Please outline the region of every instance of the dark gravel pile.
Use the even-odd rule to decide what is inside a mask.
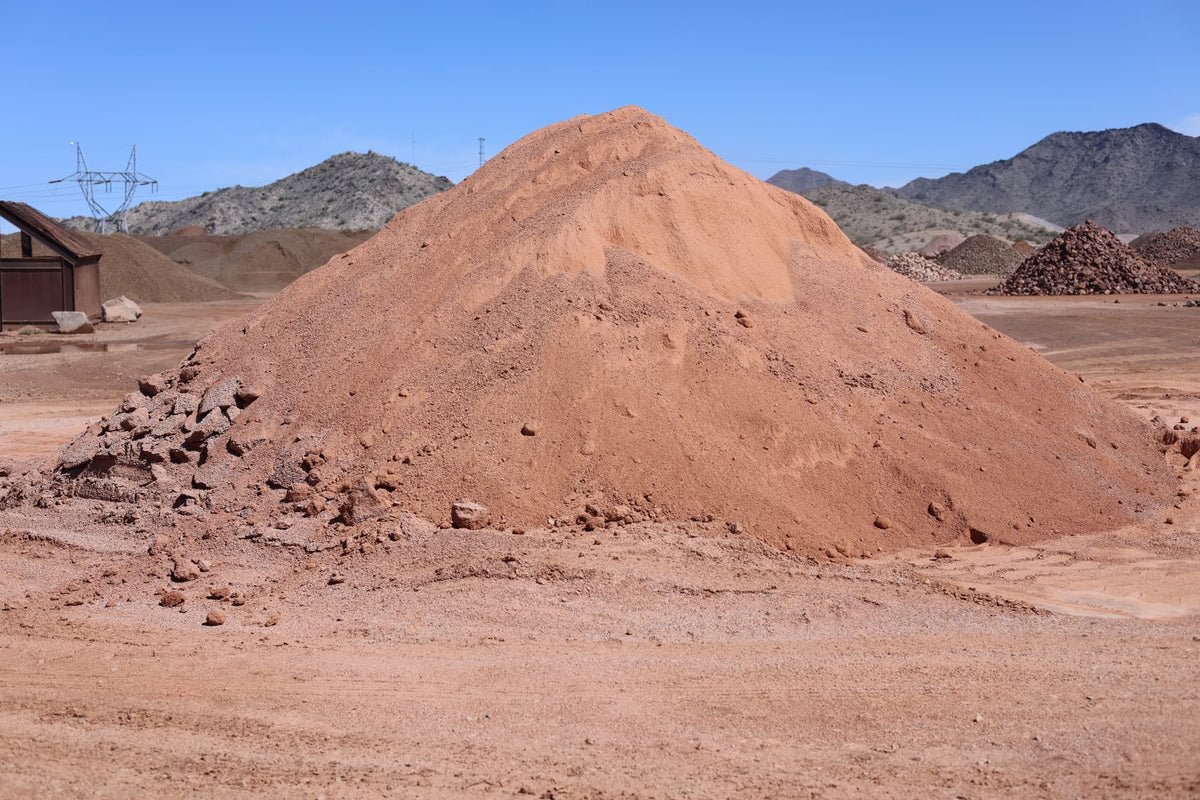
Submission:
[[[982,234],[969,237],[956,246],[938,255],[936,259],[941,266],[965,274],[991,274],[1006,275],[1010,273],[1021,263],[1022,257],[1010,244],[997,238]]]
[[[1147,260],[1172,269],[1200,269],[1200,230],[1186,226],[1181,226],[1166,232],[1147,234],[1142,236],[1130,243],[1131,247]]]
[[[1147,261],[1103,227],[1088,220],[1065,231],[1021,264],[1009,278],[990,293],[1008,295],[1150,294],[1184,293],[1200,291],[1200,287],[1169,269]]]

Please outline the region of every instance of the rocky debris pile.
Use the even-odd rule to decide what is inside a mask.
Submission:
[[[1200,291],[1200,287],[1167,268],[1148,262],[1109,231],[1089,220],[1068,229],[1023,262],[1011,276],[990,293],[1008,295],[1168,294]]]
[[[881,264],[885,263],[889,257],[887,253],[871,245],[864,245],[860,247],[860,250],[873,260]]]
[[[773,546],[816,555],[831,550],[854,554],[977,539],[1026,543],[1076,530],[1105,530],[1172,501],[1172,479],[1141,420],[1013,341],[971,319],[952,303],[871,261],[814,205],[726,164],[683,132],[638,108],[553,124],[514,143],[455,188],[405,210],[369,241],[308,274],[240,322],[211,333],[179,368],[149,378],[106,419],[85,432],[1,502],[134,502],[155,507],[190,530],[200,525],[251,541],[288,541],[309,550],[364,548],[434,526],[503,529],[553,524],[606,526],[618,520],[704,521]]]
[[[1008,275],[1022,262],[1022,256],[1007,242],[988,235],[978,234],[967,238],[956,246],[946,251],[937,257],[938,264],[945,268],[971,275]]]
[[[1027,241],[1023,240],[1017,240],[1012,244],[1012,248],[1019,256],[1021,261],[1036,252],[1038,248]]]
[[[1183,269],[1200,269],[1200,230],[1186,226],[1180,226],[1169,231],[1143,235],[1130,242],[1130,247],[1139,253],[1144,259],[1174,270]]]
[[[914,252],[896,254],[888,258],[885,264],[888,268],[915,281],[925,282],[963,279],[965,276],[955,270],[946,268],[933,261]]]

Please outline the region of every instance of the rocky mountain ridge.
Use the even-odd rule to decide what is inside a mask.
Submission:
[[[1090,132],[1060,132],[1052,134],[1014,156],[935,179],[918,178],[895,191],[899,197],[932,205],[994,213],[1024,211],[1065,227],[1078,224],[1088,219],[1122,234],[1164,230],[1183,225],[1200,226],[1200,138],[1181,134],[1153,122],[1132,127]]]
[[[149,201],[136,206],[129,211],[129,228],[133,234],[160,236],[185,227],[197,227],[210,234],[229,235],[271,229],[312,227],[339,230],[379,229],[396,213],[430,196],[451,188],[452,181],[371,151],[365,154],[349,152],[334,156],[314,166],[262,187],[234,186],[173,202]],[[64,221],[71,228],[90,229],[91,218],[77,217]]]

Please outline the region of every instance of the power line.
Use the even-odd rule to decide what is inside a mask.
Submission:
[[[93,171],[88,168],[80,145],[76,142],[77,154],[77,171],[71,175],[49,182],[55,184],[70,180],[77,182],[92,213],[96,231],[105,234],[111,221],[119,232],[128,233],[127,217],[138,186],[151,186],[153,191],[157,191],[157,181],[139,172],[137,168],[136,155],[136,144],[132,147],[128,163],[125,171]],[[109,192],[114,181],[122,182],[124,186],[124,202],[113,212],[108,212],[95,198],[94,188],[102,184]]]

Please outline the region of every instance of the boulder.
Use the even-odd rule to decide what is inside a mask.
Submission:
[[[142,314],[142,310],[135,302],[123,295],[106,301],[102,305],[102,318],[104,322],[135,322]]]
[[[468,501],[458,501],[452,504],[451,515],[452,527],[473,530],[485,528],[490,522],[490,512],[488,508],[480,504]]]
[[[94,333],[94,328],[86,313],[77,311],[53,311],[52,315],[58,327],[60,333],[68,334],[87,333]]]

